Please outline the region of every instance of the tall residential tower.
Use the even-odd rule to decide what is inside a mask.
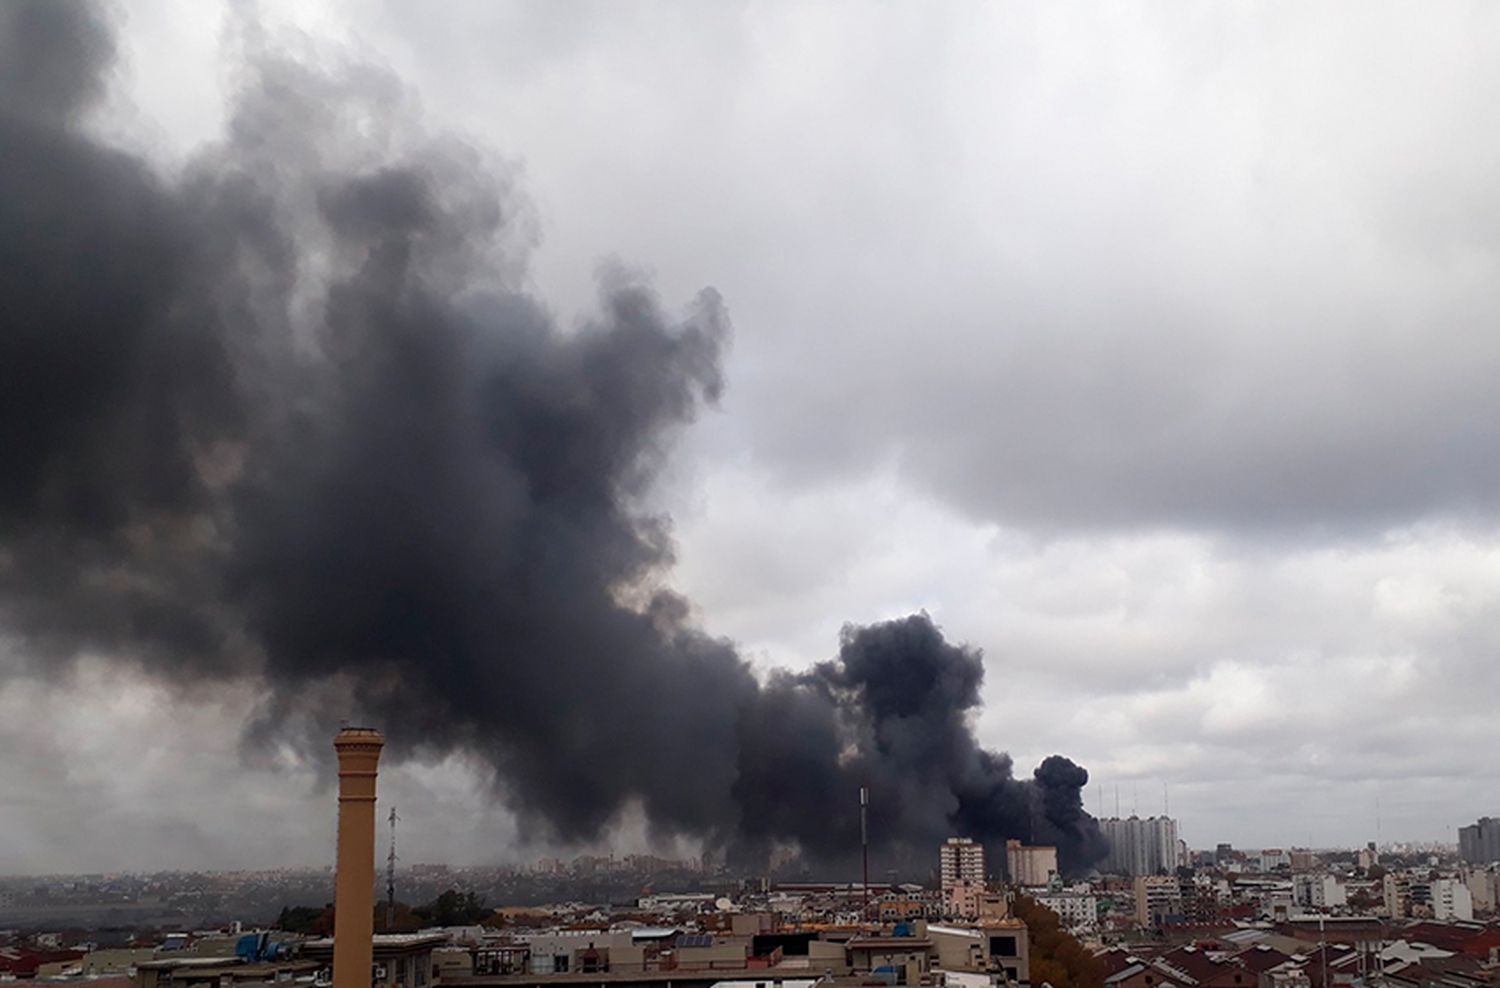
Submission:
[[[969,838],[951,837],[940,846],[940,883],[945,911],[952,916],[964,918],[977,918],[984,890],[985,858],[983,846]]]

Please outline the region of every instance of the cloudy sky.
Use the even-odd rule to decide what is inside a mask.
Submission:
[[[1489,120],[1500,85],[1500,9],[1480,4],[1217,4],[463,3],[367,3],[261,3],[259,21],[277,47],[388,66],[414,89],[430,127],[459,134],[516,167],[538,241],[525,277],[565,325],[590,309],[602,260],[643,269],[673,306],[710,284],[723,294],[735,327],[723,400],[681,437],[653,499],[673,520],[677,560],[670,581],[696,605],[701,626],[737,641],[760,669],[806,666],[834,652],[839,628],[925,609],[950,637],[984,649],[987,672],[977,734],[1025,770],[1057,751],[1090,769],[1089,810],[1159,812],[1166,797],[1191,846],[1349,845],[1370,840],[1454,840],[1454,827],[1499,810],[1500,458],[1499,134]],[[0,872],[324,863],[332,854],[332,797],[292,752],[245,765],[238,739],[255,700],[248,687],[183,695],[94,658],[64,681],[16,676],[0,684]],[[229,14],[210,4],[153,0],[119,12],[123,56],[109,101],[90,126],[171,172],[221,132],[235,72]],[[486,862],[517,855],[514,820],[480,796],[474,768],[454,757],[393,768],[381,782],[406,819],[405,859]],[[625,819],[621,847],[640,838]]]

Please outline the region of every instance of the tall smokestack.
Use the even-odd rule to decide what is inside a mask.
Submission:
[[[369,988],[373,963],[375,850],[375,810],[377,767],[384,740],[380,732],[369,728],[344,728],[334,739],[339,765],[339,796],[333,973],[333,988]]]

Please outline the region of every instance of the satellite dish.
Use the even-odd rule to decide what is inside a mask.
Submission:
[[[715,906],[718,911],[728,911],[732,908],[733,904],[731,899],[727,897],[721,896],[715,900]]]

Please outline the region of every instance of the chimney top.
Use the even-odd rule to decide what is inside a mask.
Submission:
[[[345,727],[339,731],[334,740],[334,748],[342,748],[348,746],[371,746],[378,747],[383,746],[384,738],[380,731],[372,728],[362,727]]]

